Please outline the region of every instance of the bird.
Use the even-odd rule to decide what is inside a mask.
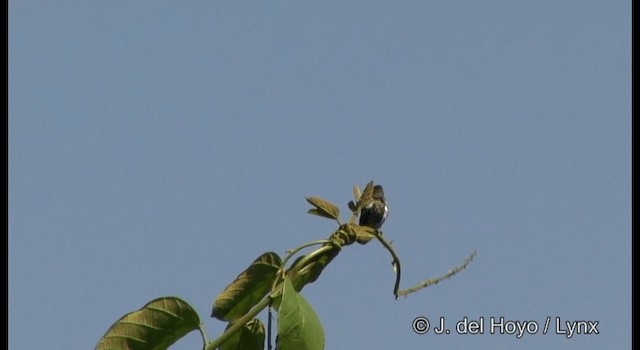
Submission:
[[[372,201],[360,210],[359,225],[362,226],[366,226],[374,229],[379,230],[386,219],[389,211],[384,195],[383,187],[380,185],[375,185],[373,189]]]

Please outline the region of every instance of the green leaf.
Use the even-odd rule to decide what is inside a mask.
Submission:
[[[349,228],[355,232],[356,236],[356,241],[360,244],[365,244],[375,237],[376,230],[370,227],[365,226],[353,225],[349,225]]]
[[[282,260],[275,252],[267,252],[259,257],[215,298],[211,316],[224,321],[232,321],[244,315],[256,304],[265,297],[271,288],[278,271],[282,265]]]
[[[301,256],[294,261],[287,273],[287,276],[291,281],[296,290],[299,291],[307,284],[314,282],[320,275],[323,270],[340,251],[340,247],[334,247],[332,249],[325,251],[306,263],[305,266],[301,267],[297,266],[306,256]]]
[[[278,335],[276,341],[276,348],[280,350],[320,350],[324,349],[325,340],[322,326],[315,312],[305,299],[300,294],[296,292],[288,278],[285,279],[282,299],[278,313]]]
[[[192,307],[184,301],[175,297],[164,297],[153,300],[140,309],[125,315],[113,324],[100,340],[94,349],[99,350],[114,349],[141,350],[154,350],[165,349],[190,332],[198,328],[200,323],[199,317]]]
[[[309,209],[308,213],[337,220],[339,220],[339,211],[338,207],[331,203],[323,199],[316,197],[310,196],[305,199],[312,205],[316,207],[316,209]]]
[[[263,350],[265,342],[265,329],[263,323],[257,319],[253,319],[246,324],[242,329],[235,333],[218,348],[220,350]],[[230,328],[235,322],[230,322],[225,330]]]
[[[313,208],[315,209],[310,209],[306,212],[313,215],[314,215],[331,219],[335,219],[332,215],[328,214],[324,211],[317,209]]]

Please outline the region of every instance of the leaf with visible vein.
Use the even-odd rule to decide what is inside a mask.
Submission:
[[[153,300],[140,309],[125,315],[113,324],[96,345],[95,350],[119,349],[136,350],[154,350],[165,349],[190,332],[198,328],[200,323],[198,315],[188,303],[176,297],[164,297]]]
[[[265,297],[271,288],[278,271],[282,265],[282,260],[275,252],[267,252],[259,257],[215,298],[211,316],[224,321],[231,321],[244,315],[256,304]]]
[[[321,323],[313,309],[301,294],[296,292],[289,278],[285,278],[282,299],[278,312],[278,335],[276,341],[276,348],[280,350],[323,350],[325,342],[323,329]]]
[[[265,328],[262,322],[258,319],[253,319],[243,326],[244,327],[234,334],[221,345],[218,349],[221,350],[260,350],[264,349],[265,337]],[[225,330],[229,329],[235,322],[230,322]]]
[[[339,208],[330,202],[325,200],[318,197],[309,196],[305,198],[309,203],[315,207],[315,209],[309,209],[308,213],[337,220],[339,220]]]

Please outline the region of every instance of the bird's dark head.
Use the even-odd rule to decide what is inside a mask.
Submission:
[[[373,189],[373,193],[372,195],[373,199],[382,201],[384,203],[385,201],[383,187],[380,185],[375,185]]]

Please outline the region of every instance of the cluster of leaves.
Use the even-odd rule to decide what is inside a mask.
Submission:
[[[96,349],[165,349],[194,329],[200,329],[207,349],[264,349],[265,337],[265,326],[255,316],[266,307],[270,306],[277,311],[277,336],[276,341],[278,349],[324,349],[324,335],[322,326],[314,310],[300,293],[304,286],[317,280],[322,271],[340,251],[342,247],[357,242],[364,245],[378,234],[374,229],[360,226],[354,223],[360,209],[370,201],[374,182],[369,182],[362,193],[356,185],[354,191],[357,208],[352,208],[351,220],[341,224],[339,208],[332,203],[318,197],[306,197],[307,201],[314,207],[308,213],[335,220],[338,224],[338,229],[332,233],[328,239],[309,243],[287,252],[284,259],[274,252],[266,252],[260,256],[215,298],[211,316],[228,323],[224,333],[215,340],[207,342],[200,327],[201,323],[197,313],[184,301],[175,297],[166,297],[153,300],[139,310],[129,313],[113,324],[97,344]],[[315,245],[321,245],[314,252],[297,257],[287,269],[287,262],[303,249]]]
[[[366,244],[375,237],[385,246],[392,256],[396,274],[394,293],[396,297],[416,291],[451,276],[467,266],[475,252],[461,265],[439,278],[427,280],[415,287],[403,291],[399,290],[400,274],[400,262],[390,243],[385,240],[379,230],[357,225],[355,221],[361,209],[372,203],[373,182],[369,182],[362,191],[354,185],[355,202],[350,202],[351,218],[342,224],[338,207],[326,200],[316,197],[306,197],[307,201],[314,207],[307,212],[337,221],[338,227],[327,239],[308,243],[286,252],[284,259],[274,252],[267,252],[259,256],[222,291],[214,300],[211,316],[228,323],[224,332],[213,341],[207,341],[198,315],[188,303],[176,297],[166,297],[153,300],[139,310],[127,314],[113,324],[97,344],[96,350],[117,349],[165,349],[192,331],[198,329],[202,336],[205,350],[264,349],[265,341],[265,326],[256,316],[267,307],[272,307],[277,313],[277,329],[276,348],[283,350],[323,349],[325,344],[323,328],[314,310],[300,293],[304,286],[317,280],[323,270],[337,255],[343,247],[355,243]],[[299,256],[289,263],[300,251],[311,246],[320,246],[315,251]]]

